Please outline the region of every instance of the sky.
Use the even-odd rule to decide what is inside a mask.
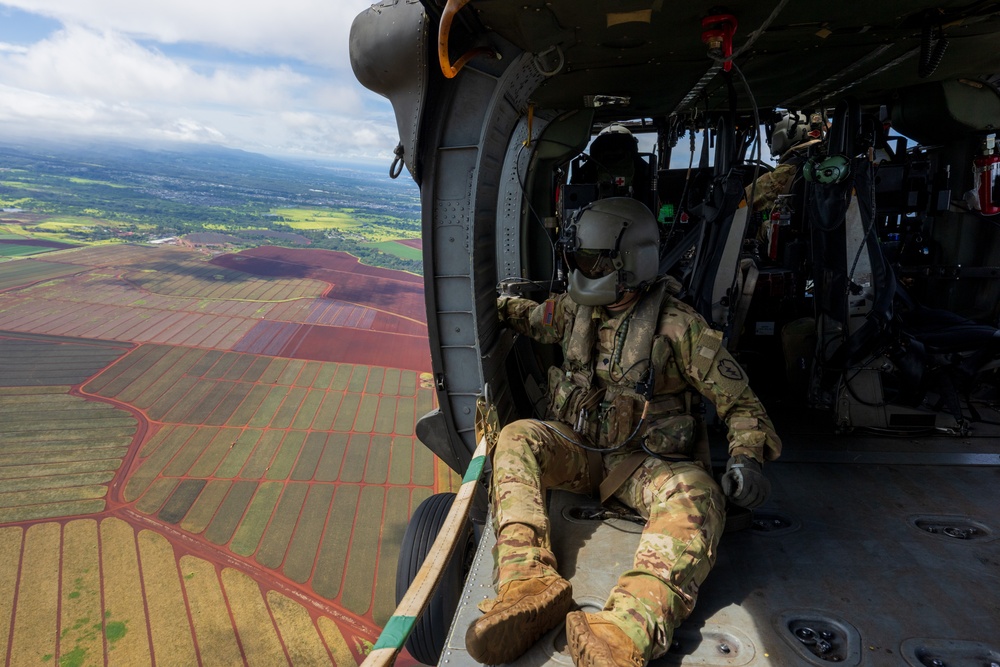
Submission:
[[[372,0],[289,0],[258,2],[243,0],[0,0],[0,137],[114,139],[130,141],[176,141],[213,144],[277,156],[340,159],[391,159],[398,137],[389,102],[358,84],[349,65],[348,34],[354,17],[372,4]]]

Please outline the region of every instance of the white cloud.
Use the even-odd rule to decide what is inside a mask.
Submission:
[[[190,66],[171,59],[157,51],[145,48],[120,34],[108,31],[101,33],[75,26],[71,26],[24,50],[0,55],[0,77],[8,84],[47,93],[62,93],[94,98],[131,102],[169,99],[175,102],[241,104],[256,106],[272,106],[309,82],[308,78],[292,71],[287,67],[257,68],[241,71],[220,66],[210,74],[198,73]]]
[[[371,3],[365,2],[290,0],[282,5],[253,6],[226,1],[124,2],[117,0],[0,0],[2,4],[57,18],[64,26],[33,44],[0,44],[0,122],[7,133],[23,130],[46,136],[69,134],[126,138],[145,138],[216,143],[253,151],[357,157],[389,157],[396,142],[395,126],[387,101],[361,88],[348,67],[347,33],[354,16]],[[178,41],[198,48],[170,46]]]
[[[0,123],[6,131],[26,131],[47,136],[78,135],[88,136],[150,139],[155,138],[172,138],[178,140],[196,140],[194,127],[200,127],[198,140],[220,142],[226,138],[219,129],[203,126],[191,119],[175,118],[168,113],[153,113],[126,103],[110,103],[97,99],[85,99],[58,96],[15,88],[0,84]]]
[[[236,0],[5,0],[3,4],[72,24],[82,25],[101,30],[112,30],[165,43],[191,42],[214,45],[246,53],[277,55],[332,67],[346,67],[348,32],[354,17],[373,3],[369,0],[284,0],[279,3]]]

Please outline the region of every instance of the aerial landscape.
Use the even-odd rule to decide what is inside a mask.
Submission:
[[[558,667],[793,667],[1000,667],[1000,521],[995,510],[1000,461],[1000,2],[897,0],[879,4],[617,2],[444,0],[287,0],[279,4],[215,0],[0,0],[0,667],[475,667],[486,664]]]
[[[396,562],[408,515],[428,495],[457,488],[459,480],[414,437],[415,419],[434,408],[420,268],[418,202],[415,187],[344,168],[290,163],[224,149],[188,152],[107,146],[62,148],[0,146],[0,414],[0,622],[0,655],[14,665],[165,664],[358,664],[393,611]]]

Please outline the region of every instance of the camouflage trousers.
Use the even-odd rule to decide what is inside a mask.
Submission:
[[[650,660],[664,654],[671,644],[674,629],[692,612],[700,586],[714,564],[718,542],[724,526],[723,497],[718,485],[701,465],[692,461],[670,462],[648,457],[614,495],[647,519],[631,569],[621,574],[604,607]],[[545,507],[545,494],[550,488],[589,494],[591,483],[586,452],[568,439],[579,437],[568,426],[559,422],[520,420],[503,427],[493,456],[492,497],[497,546],[494,552],[498,584],[557,573],[557,563],[550,544],[550,526]],[[610,470],[630,454],[630,450],[603,455],[604,473]]]

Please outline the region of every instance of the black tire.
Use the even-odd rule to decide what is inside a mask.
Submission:
[[[466,557],[473,543],[470,524],[466,520],[455,552],[446,567],[441,580],[424,611],[418,619],[406,643],[405,647],[414,658],[424,664],[436,665],[439,661],[462,591],[466,570]],[[397,567],[396,582],[396,604],[400,602],[419,570],[435,540],[455,499],[455,493],[443,493],[430,496],[419,505],[411,518],[404,535]]]

